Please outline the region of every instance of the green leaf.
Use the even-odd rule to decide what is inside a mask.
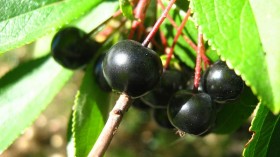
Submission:
[[[130,0],[119,0],[119,2],[120,8],[124,16],[131,20],[134,20],[135,19],[133,13],[133,7],[130,2]]]
[[[280,146],[280,115],[273,115],[273,114],[267,107],[263,105],[259,105],[258,108],[256,115],[252,122],[252,125],[250,129],[253,133],[252,139],[250,140],[248,144],[245,148],[243,152],[243,156],[248,157],[278,157],[280,153],[279,144]]]
[[[222,107],[220,111],[217,113],[216,122],[213,130],[211,131],[214,133],[222,134],[226,134],[234,132],[236,130],[247,120],[254,110],[258,103],[257,99],[253,94],[249,87],[245,87],[245,88],[240,97],[237,101],[225,104],[221,104],[217,107]]]
[[[247,85],[251,87],[252,91],[262,100],[263,104],[269,107],[274,113],[278,113],[280,110],[280,92],[278,88],[280,84],[279,62],[280,56],[280,50],[277,46],[280,42],[279,33],[280,21],[279,23],[280,15],[278,13],[280,6],[279,0],[270,1],[269,4],[265,1],[260,1],[256,2],[253,0],[249,1],[245,0],[228,0],[222,1],[196,0],[192,0],[191,5],[194,12],[194,17],[201,28],[204,35],[212,47],[217,50],[217,53],[221,56],[222,60],[226,60],[227,64],[242,76],[243,80],[245,80]],[[271,21],[275,21],[272,24]]]
[[[280,87],[280,76],[279,72],[280,64],[280,51],[279,46],[280,38],[279,40],[280,32],[279,28],[280,26],[280,16],[279,12],[280,8],[280,1],[276,0],[273,0],[269,2],[262,0],[250,0],[250,2],[257,25],[258,30],[260,38],[265,55],[265,64],[267,65],[268,73],[268,78],[270,82],[270,87],[272,91],[272,95],[268,98],[261,96],[268,107],[275,113],[279,112],[280,108],[280,92],[278,87]],[[274,98],[270,101],[269,100],[270,98]],[[267,92],[265,90],[261,92]]]
[[[81,16],[87,12],[101,2],[103,0],[94,0],[90,1],[86,0],[69,0],[65,1],[57,0],[40,0],[42,1],[34,0],[23,1],[13,0],[0,0],[0,12],[1,16],[0,21],[0,53],[7,51],[12,49],[29,43],[44,35],[45,35],[54,31],[58,28]]]
[[[26,127],[30,126],[37,117],[46,107],[69,79],[72,75],[71,71],[64,69],[59,65],[51,58],[47,57],[45,57],[32,61],[31,61],[21,65],[8,73],[0,79],[0,113],[1,117],[0,122],[0,130],[1,134],[0,143],[0,154],[23,132]]]
[[[93,65],[91,64],[87,69],[87,70],[80,88],[76,96],[74,109],[73,116],[73,129],[72,127],[75,149],[75,156],[87,156],[99,135],[102,130],[105,123],[107,119],[109,103],[109,94],[102,91],[98,86],[93,75]]]

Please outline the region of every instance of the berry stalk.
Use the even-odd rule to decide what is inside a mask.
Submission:
[[[151,38],[153,38],[155,34],[164,20],[167,16],[168,13],[172,6],[176,1],[177,0],[171,0],[168,4],[168,6],[167,6],[162,14],[153,27],[151,31],[143,42],[142,45],[145,47],[147,47],[149,43],[151,40]]]
[[[112,139],[115,134],[122,119],[124,114],[128,109],[131,103],[132,99],[128,96],[125,94],[121,94],[114,107],[111,111],[109,115],[109,117],[104,127],[95,144],[89,154],[88,157],[102,157],[106,151]]]
[[[121,16],[121,10],[119,10],[116,12],[110,17],[104,21],[98,26],[92,30],[88,33],[87,32],[87,36],[91,36],[91,33],[92,35],[95,31],[96,33],[96,29],[97,31],[100,27],[101,26],[105,24],[112,19],[118,17],[120,14]]]
[[[147,10],[149,3],[150,5],[150,0],[141,0],[137,5],[137,7],[135,9],[135,18],[136,18],[138,19],[133,21],[129,36],[128,35],[128,39],[132,39],[137,28],[138,26],[140,30],[138,36],[140,36],[141,37],[143,33],[144,27],[143,22],[145,18],[146,14],[145,16],[146,8]]]
[[[205,49],[204,46],[203,39],[203,35],[199,27],[198,30],[198,42],[197,53],[196,62],[195,73],[194,82],[194,86],[193,90],[195,91],[199,91],[198,90],[200,80],[201,72],[201,55],[204,54]]]
[[[96,34],[95,38],[98,39],[99,42],[104,43],[110,38],[108,37],[120,30],[123,25],[125,24],[126,20],[124,19],[122,19],[117,27],[115,24],[113,26],[109,24],[102,30]]]
[[[192,43],[194,42],[185,35],[186,34],[181,33],[182,36],[187,43],[196,51],[197,49],[197,47],[195,43]],[[170,15],[166,15],[168,16],[166,17],[170,22],[173,27],[178,30],[178,26],[177,25]],[[164,8],[164,6],[161,0],[158,0],[158,4],[160,5],[163,10]]]
[[[164,66],[165,69],[167,69],[173,54],[174,50],[174,48],[179,38],[179,36],[180,36],[185,25],[188,20],[189,17],[191,13],[191,11],[192,10],[188,9],[187,13],[184,18],[182,22],[178,28],[178,30],[174,38],[172,45],[170,49],[170,51],[167,56],[166,62]]]
[[[186,35],[182,33],[181,34],[181,35],[184,39],[191,47],[193,50],[197,51],[197,45]],[[206,55],[204,54],[206,53],[202,53],[201,56],[202,59],[204,63],[204,67],[206,70],[206,68],[210,63],[210,62]],[[168,16],[166,17],[174,28],[178,30],[178,26],[177,25],[170,15],[166,15]],[[161,0],[158,0],[158,4],[160,5],[163,10],[164,8],[164,6]]]
[[[186,42],[190,45],[193,50],[197,51],[197,45],[186,35],[182,33],[181,35]],[[205,56],[205,52],[204,51],[201,55],[201,57],[204,63],[205,69],[210,63],[210,62],[206,55]],[[167,18],[170,22],[172,26],[176,28],[178,31],[178,27],[174,20],[168,15]]]

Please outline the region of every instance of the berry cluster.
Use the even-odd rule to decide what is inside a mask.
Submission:
[[[201,86],[197,92],[186,90],[181,90],[174,94],[172,98],[169,100],[169,104],[167,109],[168,115],[170,121],[175,127],[184,132],[196,135],[202,135],[210,131],[214,126],[217,111],[216,104],[226,104],[227,102],[236,100],[239,96],[243,90],[244,84],[241,78],[235,74],[233,70],[229,69],[225,63],[221,61],[218,61],[213,64],[207,69],[202,77]]]
[[[132,105],[139,108],[147,109],[148,107],[152,108],[155,121],[161,126],[167,128],[176,128],[184,132],[197,135],[201,135],[209,131],[214,125],[216,114],[217,113],[215,104],[217,103],[224,104],[230,101],[236,100],[243,90],[244,83],[241,78],[235,74],[234,70],[230,70],[224,62],[218,61],[210,66],[204,73],[198,92],[194,92],[191,88],[193,85],[193,73],[190,69],[184,68],[177,69],[172,67],[172,66],[161,74],[162,66],[158,56],[153,51],[142,46],[138,43],[130,40],[126,40],[118,43],[111,48],[105,57],[103,63],[104,73],[105,77],[112,89],[119,92],[123,92],[135,98],[136,98]]]
[[[124,40],[117,43],[110,48],[106,54],[100,55],[95,64],[94,72],[94,76],[101,89],[108,92],[112,90],[117,92],[126,94],[134,99],[133,106],[146,109],[152,108],[153,112],[153,116],[156,122],[161,126],[165,128],[176,128],[181,131],[191,134],[198,135],[202,135],[209,131],[214,125],[216,117],[216,103],[224,104],[238,98],[242,91],[244,84],[241,78],[236,75],[234,71],[228,68],[224,61],[218,61],[211,65],[203,74],[198,90],[193,90],[194,78],[193,71],[182,64],[179,64],[179,68],[175,66],[170,65],[168,69],[163,70],[162,62],[157,53],[135,41],[131,40]],[[55,36],[52,43],[52,54],[55,60],[63,66],[70,69],[75,69],[83,66],[90,61],[97,49],[100,47],[98,43],[89,39],[86,33],[74,27],[71,27],[60,30]]]

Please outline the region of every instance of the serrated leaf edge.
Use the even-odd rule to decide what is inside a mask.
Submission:
[[[80,95],[80,91],[78,90],[75,96],[72,115],[73,116],[72,121],[72,127],[71,132],[72,130],[72,135],[74,146],[74,153],[76,157],[76,132],[75,128],[76,124],[76,118],[77,120],[76,116],[78,104],[79,99]]]
[[[246,155],[244,154],[246,149],[252,141],[254,139],[255,135],[255,131],[252,130],[252,127],[256,118],[257,111],[258,111],[261,104],[261,102],[259,102],[257,106],[253,112],[252,115],[254,115],[253,120],[252,118],[251,124],[248,130],[251,134],[252,132],[252,136],[251,137],[244,146],[243,153],[242,151],[242,156]]]

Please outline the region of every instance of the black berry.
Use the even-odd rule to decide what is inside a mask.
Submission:
[[[206,70],[204,76],[203,74],[202,82],[203,90],[211,96],[213,100],[220,103],[224,103],[231,100],[235,100],[241,93],[244,87],[244,83],[243,81],[233,70],[229,69],[225,62],[219,61],[217,61]]]
[[[153,109],[153,117],[155,121],[160,127],[170,129],[174,128],[174,127],[170,122],[168,118],[167,111],[166,107],[165,109],[158,108],[160,109]]]
[[[157,108],[166,108],[169,100],[174,93],[181,89],[184,89],[186,86],[186,81],[184,73],[178,70],[174,69],[170,70],[167,70],[163,73],[159,83],[152,91],[140,98],[144,101],[144,102],[152,107]]]
[[[178,92],[170,99],[168,107],[168,116],[171,123],[178,129],[187,133],[197,135],[201,135],[206,132],[211,128],[214,123],[216,111],[215,111],[211,98],[208,94],[204,93],[197,93],[195,94],[185,90],[182,90]]]
[[[99,43],[93,41],[88,38],[87,37],[85,32],[77,28],[73,27],[66,27],[57,32],[52,41],[51,46],[52,55],[55,60],[64,67],[70,69],[76,69],[83,66],[91,60],[93,56],[93,49],[96,49],[95,50],[99,48]]]
[[[100,88],[101,89],[106,92],[110,92],[111,90],[111,88],[107,82],[104,76],[103,71],[102,63],[105,56],[105,53],[104,53],[100,55],[95,63],[94,70],[94,77],[96,80],[96,81]]]
[[[143,46],[139,43],[135,41],[129,40],[123,40],[114,45],[107,53],[103,61],[103,72],[106,79],[108,83],[112,89],[119,92],[123,92],[132,97],[139,97],[151,90],[155,87],[159,80],[163,70],[161,61],[158,55],[154,51]]]

